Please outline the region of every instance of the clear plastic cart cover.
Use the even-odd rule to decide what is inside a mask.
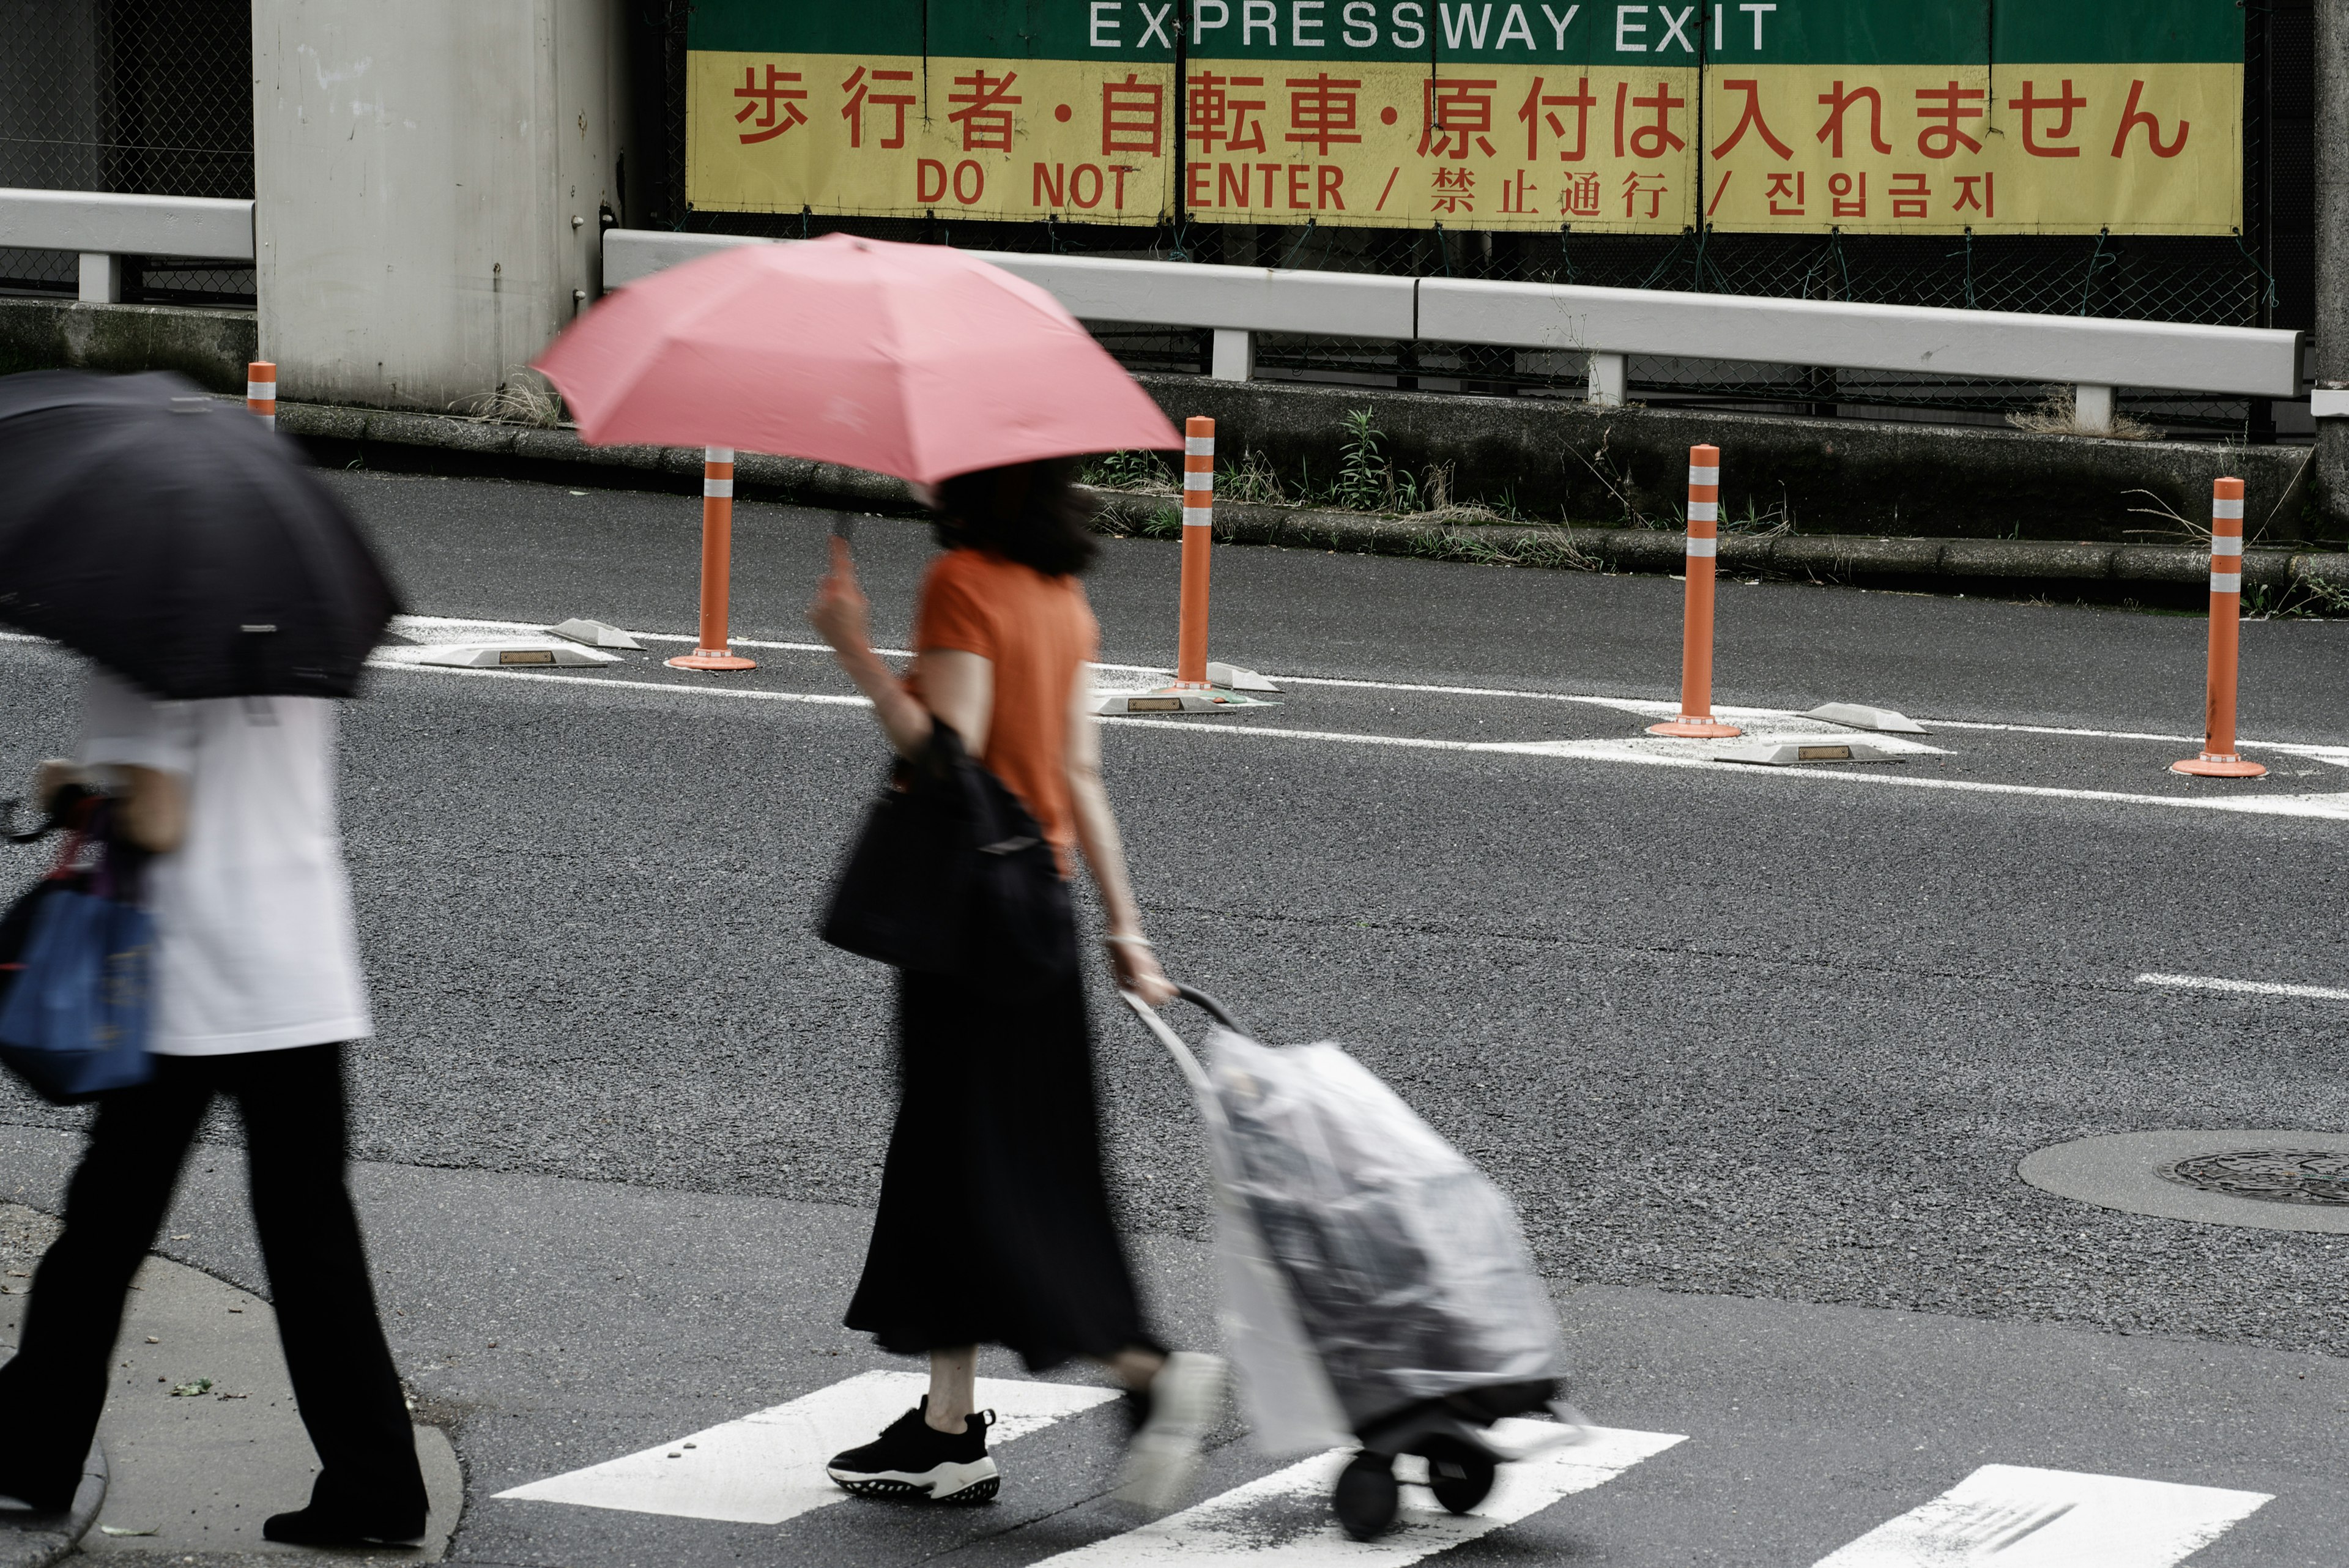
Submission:
[[[1541,1381],[1561,1376],[1554,1306],[1534,1270],[1509,1204],[1497,1189],[1387,1087],[1334,1043],[1274,1050],[1221,1028],[1208,1037],[1216,1163],[1228,1210],[1220,1227],[1226,1303],[1226,1341],[1239,1364],[1245,1401],[1260,1442],[1276,1450],[1327,1443],[1330,1396],[1355,1429],[1413,1402],[1490,1386]],[[1297,1353],[1299,1337],[1319,1364],[1314,1369]]]

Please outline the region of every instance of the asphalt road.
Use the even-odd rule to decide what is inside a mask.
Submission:
[[[1926,720],[1945,756],[1815,772],[1676,766],[1623,747],[1647,720],[1621,704],[1670,699],[1679,659],[1677,583],[1229,547],[1216,551],[1215,655],[1294,678],[1277,710],[1109,729],[1106,759],[1152,929],[1174,972],[1222,995],[1269,1039],[1340,1038],[1507,1188],[1567,1306],[1612,1290],[1651,1331],[1592,1347],[1609,1424],[1686,1434],[1741,1398],[1740,1337],[1774,1312],[1803,1324],[1754,1396],[1857,1336],[1874,1345],[1845,1396],[1866,1428],[1916,1376],[1963,1418],[1974,1459],[2288,1490],[2251,1472],[2343,1453],[2344,1238],[2161,1220],[2080,1206],[2022,1184],[2016,1162],[2047,1143],[2139,1127],[2349,1127],[2337,1001],[2185,992],[2137,983],[2144,971],[2343,986],[2341,842],[2349,625],[2283,621],[2244,628],[2243,732],[2277,775],[2255,785],[2190,783],[2165,773],[2199,725],[2203,626],[2199,618],[1772,585],[1723,588],[1717,701],[1763,710],[1877,701]],[[827,1219],[850,1248],[892,1112],[885,976],[815,941],[812,912],[884,756],[859,709],[782,699],[846,691],[819,657],[779,647],[732,685],[662,670],[655,654],[559,680],[389,670],[347,716],[344,816],[381,1033],[360,1057],[359,1152],[388,1168],[467,1173],[469,1204],[515,1182],[572,1178],[646,1196],[585,1241],[626,1265],[683,1244],[654,1231],[704,1198]],[[697,508],[677,497],[354,473],[334,481],[374,529],[419,615],[538,622],[586,614],[648,633],[691,632]],[[1110,1139],[1125,1221],[1157,1258],[1178,1259],[1206,1230],[1199,1145],[1174,1072],[1132,1022],[1097,1006]],[[1830,1452],[1812,1482],[1720,1503],[1711,1555],[1652,1521],[1540,1549],[1625,1562],[1814,1562],[1891,1491],[1837,1511]],[[820,514],[739,507],[733,626],[742,639],[794,643],[823,547]],[[1112,542],[1091,584],[1110,662],[1163,666],[1174,651],[1174,547]],[[0,774],[71,743],[72,666],[44,647],[0,643]],[[2199,1367],[2172,1383],[2126,1372],[2180,1424],[2138,1451],[2088,1390],[1992,1334],[2116,1367]],[[872,519],[858,540],[884,641],[901,640],[927,544],[914,524]],[[642,1561],[638,1541],[568,1528],[525,1551],[477,1488],[459,1555],[502,1561]],[[2197,1563],[2300,1563],[2349,1517],[2305,1499],[2230,1532]],[[788,1333],[879,1365],[827,1324],[846,1274],[834,1266],[771,1282]],[[1769,1467],[1836,1406],[1812,1390],[1747,1433],[1728,1467]],[[2285,1365],[2321,1367],[2326,1394],[2294,1423],[2243,1422],[2243,1399]],[[1867,1309],[1930,1314],[1909,1371]],[[457,1428],[460,1452],[520,1413],[488,1387]],[[31,1130],[76,1125],[7,1087],[0,1119]],[[747,1373],[729,1418],[805,1390]],[[612,1456],[689,1428],[597,1432]],[[1997,1449],[2001,1409],[2044,1457]]]

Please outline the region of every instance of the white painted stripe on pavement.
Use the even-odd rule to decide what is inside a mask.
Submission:
[[[1822,767],[1758,770],[1746,763],[1719,761],[1684,749],[1688,742],[1606,739],[1544,742],[1485,742],[1303,730],[1257,724],[1207,725],[1148,718],[1103,716],[1102,724],[1162,729],[1195,735],[1300,740],[1370,746],[1532,756],[1695,769],[1779,779],[1829,779],[1896,787],[2172,807],[2177,809],[2349,821],[2349,793],[2222,796],[2160,795],[1847,771]],[[870,705],[859,696],[767,691],[753,688],[636,680],[606,676],[570,676],[503,669],[471,669],[409,664],[372,659],[369,667],[417,674],[584,684],[606,691],[858,707]],[[1742,717],[1740,711],[1716,708],[1715,717]],[[1657,712],[1670,712],[1671,704],[1651,704]]]
[[[1990,1464],[1940,1497],[1868,1532],[1819,1562],[1816,1568],[1957,1568],[1970,1563],[1996,1564],[1998,1568],[2174,1568],[2270,1501],[2268,1494],[2050,1469]]]
[[[1403,1511],[1393,1531],[1369,1543],[1353,1542],[1327,1514],[1327,1498],[1350,1454],[1342,1449],[1310,1459],[1138,1528],[1044,1560],[1036,1568],[1208,1568],[1222,1563],[1255,1568],[1402,1568],[1534,1514],[1569,1495],[1596,1488],[1640,1462],[1685,1440],[1682,1435],[1588,1428],[1587,1440],[1502,1467],[1492,1494],[1471,1514],[1454,1516],[1430,1505],[1406,1487]],[[1495,1432],[1503,1443],[1520,1444],[1557,1433],[1552,1423],[1508,1418],[1495,1424]],[[1292,1513],[1300,1502],[1320,1511],[1324,1521],[1318,1530],[1297,1532]]]
[[[823,1467],[833,1455],[871,1439],[914,1404],[928,1386],[926,1374],[876,1371],[841,1382],[780,1406],[619,1459],[502,1491],[499,1500],[548,1501],[634,1512],[771,1525],[851,1496],[829,1480]],[[981,1377],[977,1384],[978,1404],[999,1414],[990,1446],[1007,1443],[1119,1397],[1108,1388]]]
[[[1506,688],[1478,687],[1279,674],[1268,677],[1281,685],[1546,701],[1600,707],[1646,717],[1679,715],[1678,699],[1635,699]],[[2207,738],[2203,735],[1927,718],[1919,721],[1937,729],[2199,745]],[[549,630],[545,623],[417,616],[396,617],[396,628],[423,630],[447,628],[540,633]],[[2239,748],[2279,751],[2349,766],[2349,745],[2237,739]],[[1714,714],[1724,719],[1795,720],[1804,717],[1800,711],[1715,704]],[[829,654],[827,646],[814,642],[759,640],[733,638],[732,647]],[[1173,667],[1104,662],[1094,665],[1097,670],[1149,676],[1173,676]],[[696,643],[695,635],[631,631],[640,640]],[[889,658],[911,658],[911,650],[885,648],[875,650]],[[31,641],[47,640],[24,634],[0,633],[0,639]]]
[[[2314,986],[2184,975],[2147,973],[2136,976],[2137,983],[2169,988],[2349,1002],[2349,990]]]

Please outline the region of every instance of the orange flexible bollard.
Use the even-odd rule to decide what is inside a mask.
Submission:
[[[694,652],[666,660],[670,667],[713,672],[755,670],[756,662],[730,652],[728,621],[734,452],[732,448],[711,446],[705,449],[703,524],[698,644]]]
[[[2200,755],[2171,763],[2172,772],[2205,777],[2243,778],[2263,776],[2266,768],[2235,754],[2239,636],[2243,538],[2243,481],[2223,476],[2215,480],[2212,507],[2212,552],[2209,588],[2209,621],[2206,691],[2206,741]]]
[[[1681,710],[1678,719],[1649,727],[1649,733],[1682,738],[1727,738],[1741,735],[1741,729],[1713,719],[1711,703],[1720,455],[1718,448],[1702,443],[1691,448],[1688,488],[1682,671]]]
[[[1184,463],[1182,574],[1175,689],[1208,690],[1206,664],[1213,512],[1214,420],[1205,416],[1186,419]]]
[[[247,405],[248,412],[262,420],[273,431],[275,425],[276,391],[276,369],[273,361],[254,361],[248,365]]]

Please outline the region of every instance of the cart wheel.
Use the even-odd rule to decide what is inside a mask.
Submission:
[[[1399,1505],[1399,1487],[1392,1472],[1392,1457],[1364,1452],[1357,1454],[1340,1476],[1331,1501],[1340,1522],[1349,1536],[1359,1542],[1371,1542],[1388,1530],[1395,1521]]]
[[[1429,1460],[1429,1485],[1438,1502],[1453,1514],[1467,1514],[1486,1498],[1495,1481],[1496,1467],[1491,1460],[1474,1459],[1441,1459]]]

